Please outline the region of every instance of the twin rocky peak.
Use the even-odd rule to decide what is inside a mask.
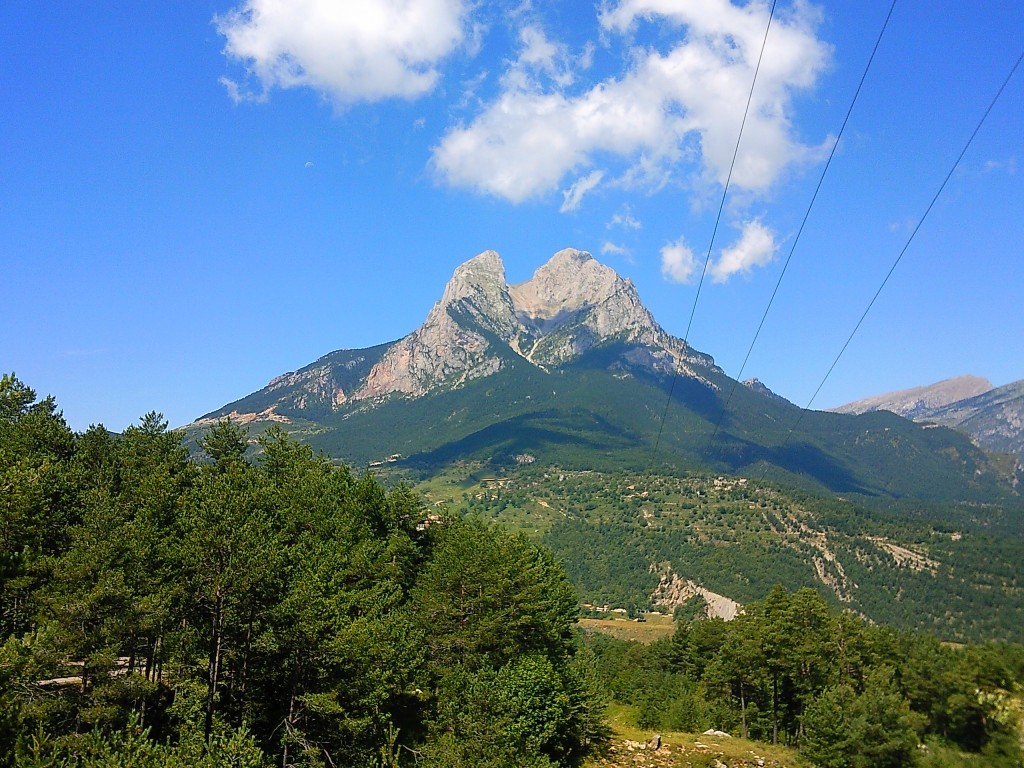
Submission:
[[[511,365],[528,364],[549,372],[578,359],[596,347],[615,343],[616,355],[614,365],[625,371],[640,368],[669,376],[674,372],[704,380],[708,370],[718,371],[710,357],[692,350],[685,342],[665,332],[642,303],[633,283],[581,250],[565,249],[557,253],[526,282],[508,285],[500,255],[489,249],[458,267],[421,327],[390,345],[361,351],[332,353],[306,368],[274,379],[265,389],[210,416],[227,415],[244,420],[286,418],[286,414],[311,408],[348,409],[358,405],[373,406],[392,396],[418,397],[459,387],[472,380],[492,375]]]

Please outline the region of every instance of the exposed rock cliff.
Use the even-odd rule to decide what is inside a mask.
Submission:
[[[455,387],[470,379],[492,374],[501,368],[502,362],[484,332],[488,332],[506,341],[516,332],[515,313],[505,285],[504,267],[496,251],[485,251],[456,269],[440,300],[432,309],[421,327],[394,344],[371,370],[365,383],[352,397],[357,400],[380,397],[394,393],[418,396],[441,386]]]

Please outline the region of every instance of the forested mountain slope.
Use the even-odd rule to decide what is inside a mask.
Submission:
[[[780,584],[790,591],[809,586],[825,595],[832,606],[847,609],[876,622],[907,629],[926,630],[948,641],[1000,639],[1024,642],[1024,607],[1020,563],[1024,561],[1024,543],[1019,518],[1006,519],[997,507],[943,505],[928,509],[914,504],[875,512],[849,500],[793,490],[744,478],[693,475],[677,477],[620,471],[606,472],[529,466],[494,477],[483,466],[454,468],[420,486],[429,502],[492,518],[527,532],[548,546],[562,562],[585,604],[627,610],[633,615],[654,608],[671,612],[680,606],[748,604]]]
[[[953,430],[917,425],[883,412],[853,416],[801,410],[761,385],[742,385],[727,377],[711,358],[665,332],[641,302],[634,286],[583,252],[568,249],[557,254],[526,283],[507,285],[500,256],[489,250],[459,267],[422,326],[401,340],[365,350],[338,351],[200,419],[190,429],[195,436],[224,416],[260,429],[277,423],[300,440],[358,467],[397,456],[428,473],[459,460],[482,460],[500,468],[528,456],[541,463],[582,468],[649,467],[741,473],[809,487],[868,497],[1020,502],[1015,485],[1023,469],[994,460]]]

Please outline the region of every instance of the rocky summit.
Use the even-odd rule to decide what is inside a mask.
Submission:
[[[956,402],[982,394],[994,388],[986,378],[967,375],[944,380],[933,384],[892,392],[863,399],[835,408],[833,412],[859,414],[873,411],[884,410],[892,412],[910,419],[929,418],[936,410]]]
[[[206,421],[228,415],[240,421],[286,421],[298,412],[340,411],[358,404],[370,408],[393,397],[414,398],[463,386],[470,381],[490,376],[520,359],[545,372],[571,362],[595,347],[613,340],[623,345],[618,359],[611,364],[623,368],[640,367],[664,374],[677,373],[715,386],[707,376],[708,371],[720,373],[711,357],[694,351],[686,343],[663,330],[640,300],[634,284],[583,251],[569,248],[559,251],[526,282],[508,285],[500,254],[488,249],[458,267],[421,326],[397,342],[368,350],[332,353],[302,370],[277,377],[258,393],[206,417]]]

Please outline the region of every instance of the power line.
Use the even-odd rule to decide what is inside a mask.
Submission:
[[[772,306],[820,191],[829,168],[844,133],[895,8],[897,0],[893,0],[877,37],[850,104],[806,210],[782,269],[743,361],[717,423],[715,429],[704,450],[702,457],[702,464],[706,462],[711,447],[720,430],[724,415],[730,404]]]
[[[1024,59],[1024,50],[1016,60],[966,142],[902,248],[873,296],[811,397],[800,413],[796,421],[789,431],[780,449],[787,447],[792,436],[830,376],[905,254],[942,193],[997,102]],[[759,480],[764,481],[768,469],[767,464]]]
[[[723,212],[737,157],[757,80],[774,14],[777,0],[773,0],[752,81],[732,158],[710,241],[697,288],[683,341],[683,348],[680,353],[680,359],[674,367],[665,407],[661,418],[650,462],[652,469],[658,451],[677,379],[682,365],[682,356],[684,355],[699,298]]]

